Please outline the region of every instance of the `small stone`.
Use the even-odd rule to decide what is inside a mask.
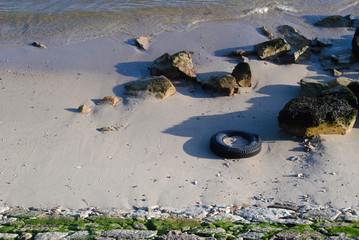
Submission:
[[[88,113],[92,111],[93,110],[85,105],[82,105],[78,107],[78,111],[83,114],[84,114]]]
[[[34,42],[30,45],[40,48],[47,48],[47,46],[41,43],[37,42]]]
[[[233,71],[231,75],[234,76],[239,86],[240,85],[242,87],[251,87],[252,85],[252,78],[251,69],[249,63],[245,62],[241,62],[237,64]]]
[[[114,106],[118,103],[120,99],[117,97],[111,96],[107,96],[105,97],[99,102],[96,104],[99,105],[105,103],[112,104],[110,105]]]
[[[239,86],[234,76],[227,74],[225,75],[213,76],[207,81],[201,81],[202,86],[205,88],[211,89],[216,91],[219,93],[223,93],[229,96],[239,92]]]
[[[104,132],[105,131],[117,131],[118,129],[118,127],[110,126],[108,127],[103,127],[98,129],[98,131]]]
[[[332,75],[336,77],[338,77],[342,75],[342,73],[335,69],[332,69]]]
[[[237,237],[237,238],[250,239],[260,239],[266,235],[266,233],[252,232],[249,232],[247,233],[238,234]]]
[[[150,45],[151,37],[140,37],[136,39],[136,45],[140,47],[144,50],[148,50]]]

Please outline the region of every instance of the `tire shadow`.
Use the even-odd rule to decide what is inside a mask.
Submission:
[[[183,144],[183,149],[188,155],[200,158],[221,159],[211,152],[209,145],[211,136],[220,131],[227,130],[235,130],[244,131],[260,135],[263,142],[279,141],[288,140],[293,140],[293,136],[280,129],[277,122],[277,117],[280,110],[293,98],[299,96],[300,88],[298,87],[286,85],[269,85],[261,88],[256,92],[265,95],[265,96],[251,98],[247,103],[251,103],[251,107],[245,110],[222,114],[208,115],[204,114],[192,117],[179,124],[165,130],[163,133],[170,134],[176,136],[191,138]]]

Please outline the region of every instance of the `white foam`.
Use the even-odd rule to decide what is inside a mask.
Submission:
[[[278,10],[288,12],[298,12],[294,7],[290,7],[285,5],[280,4],[276,6],[275,9]]]

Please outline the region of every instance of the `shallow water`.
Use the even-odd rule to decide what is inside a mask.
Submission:
[[[355,0],[296,0],[269,0],[265,1],[261,0],[118,0],[30,0],[13,0],[9,1],[0,0],[0,43],[10,45],[17,45],[29,41],[43,41],[49,44],[68,44],[123,32],[134,36],[154,35],[164,31],[180,31],[188,29],[198,22],[228,19],[237,19],[250,15],[259,15],[274,12],[289,12],[300,13],[313,12],[321,14],[335,14],[359,3]]]

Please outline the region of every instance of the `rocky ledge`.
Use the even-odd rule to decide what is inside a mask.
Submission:
[[[309,205],[299,206],[289,203],[276,203],[265,208],[227,205],[198,205],[182,208],[161,207],[157,206],[128,209],[109,208],[105,209],[97,208],[90,208],[73,210],[59,207],[51,209],[27,208],[18,208],[0,207],[0,239],[35,239],[39,240],[52,239],[164,239],[264,239],[359,239],[359,208],[351,208],[335,209],[327,206]]]

